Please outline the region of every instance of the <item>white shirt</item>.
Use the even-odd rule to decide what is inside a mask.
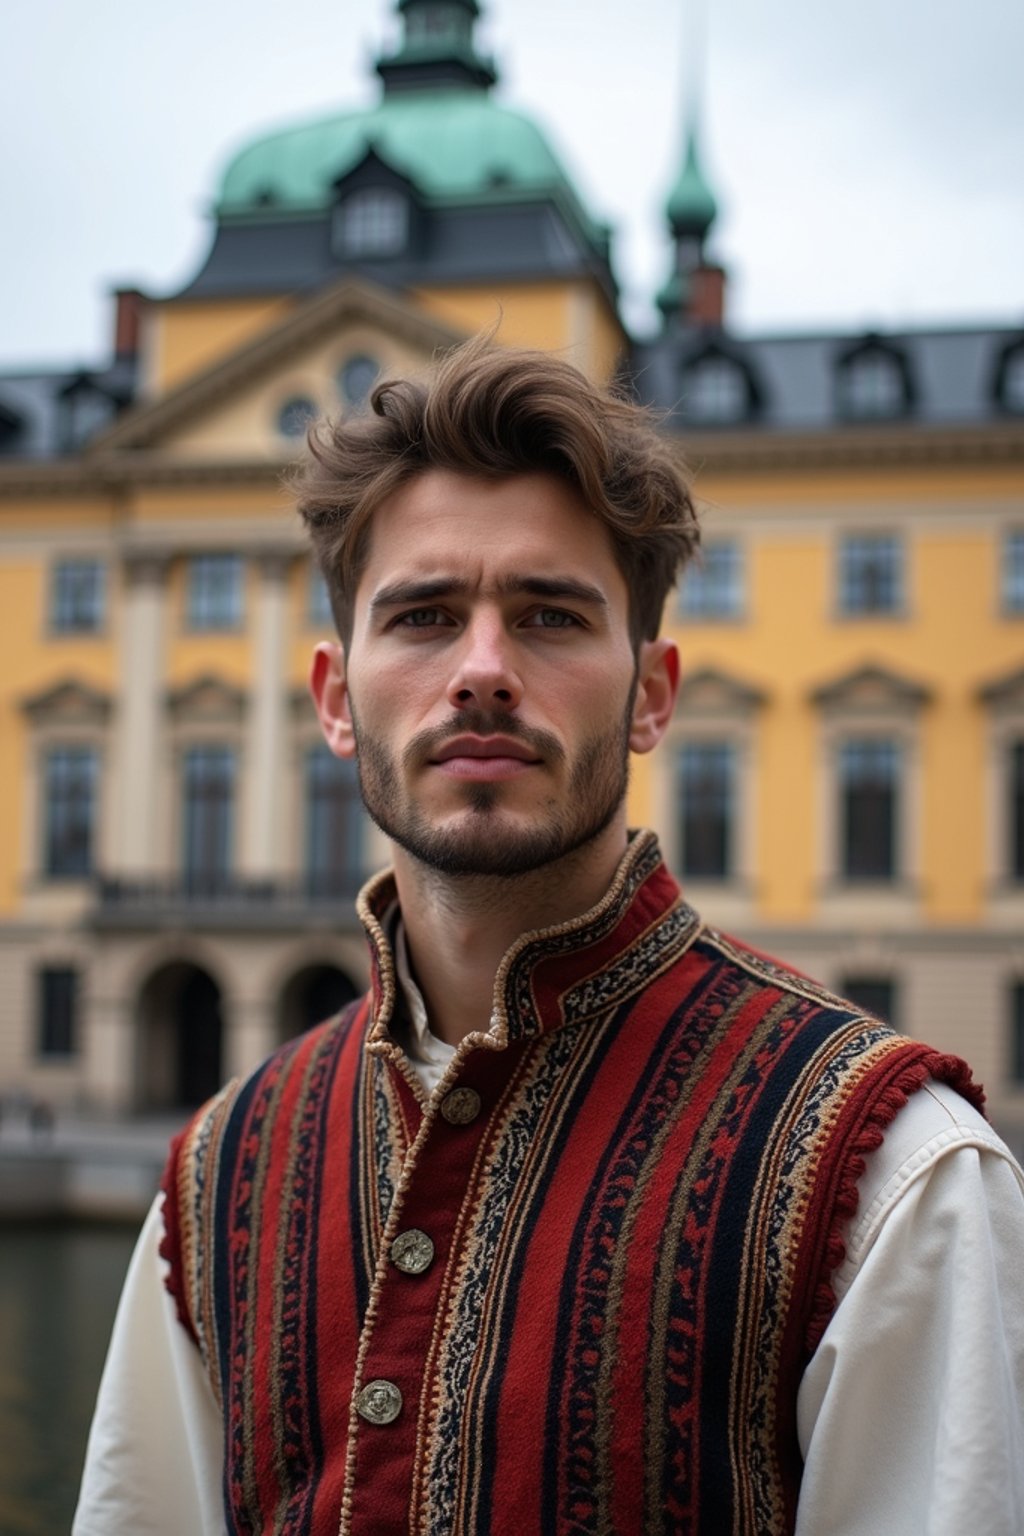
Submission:
[[[1024,1174],[986,1121],[948,1087],[930,1084],[912,1096],[867,1162],[859,1184],[860,1204],[847,1236],[847,1257],[834,1278],[839,1304],[798,1390],[798,1428],[805,1463],[796,1536],[1021,1536],[1024,1531]],[[143,1228],[121,1298],[92,1428],[73,1536],[209,1536],[223,1532],[220,1416],[195,1347],[177,1320],[158,1256],[161,1216],[155,1205]]]

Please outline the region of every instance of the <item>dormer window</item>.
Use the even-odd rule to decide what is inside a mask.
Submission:
[[[334,212],[333,244],[336,255],[347,258],[379,258],[395,256],[407,249],[409,229],[409,206],[407,197],[399,190],[392,188],[365,188],[350,193]]]
[[[1002,351],[996,370],[995,393],[998,404],[1005,412],[1016,415],[1024,415],[1024,340],[1017,339]]]
[[[691,359],[685,366],[682,380],[680,405],[682,413],[688,421],[709,425],[731,425],[745,421],[753,415],[758,405],[758,393],[748,369],[743,362],[716,347]]]
[[[870,421],[897,419],[907,415],[912,403],[912,390],[908,363],[902,353],[880,341],[869,340],[858,345],[839,360],[836,381],[838,409],[841,415],[849,420]]]

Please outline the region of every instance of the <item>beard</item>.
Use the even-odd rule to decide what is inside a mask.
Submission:
[[[436,826],[404,787],[398,762],[386,744],[362,730],[353,711],[360,790],[367,813],[384,834],[428,868],[450,876],[521,877],[566,857],[596,839],[610,825],[625,798],[628,782],[629,735],[636,685],[634,681],[623,716],[612,729],[586,737],[570,767],[562,803],[554,795],[532,813],[531,824],[524,824],[524,815],[507,813],[503,805],[508,783],[469,783],[462,787],[463,805],[451,825]],[[442,727],[420,733],[410,741],[400,757],[406,777],[425,765],[447,739],[463,734],[512,736],[530,746],[546,767],[565,768],[567,754],[553,734],[524,727],[513,717],[466,709]]]

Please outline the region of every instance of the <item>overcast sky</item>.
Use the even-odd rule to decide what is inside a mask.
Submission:
[[[661,206],[680,161],[685,101],[700,80],[703,160],[722,207],[713,248],[730,272],[729,316],[742,332],[988,321],[1024,326],[1024,91],[1024,7],[1016,0],[784,0],[511,0],[486,0],[478,39],[500,64],[499,99],[537,117],[594,214],[613,223],[615,260],[628,321],[640,331],[653,326],[652,296],[666,274],[669,253]],[[196,272],[210,240],[208,210],[227,159],[253,135],[294,120],[370,103],[377,94],[371,59],[398,35],[391,1],[172,0],[27,0],[5,17],[0,111],[0,365],[101,361],[109,344],[110,287],[132,282],[158,295],[175,291]]]

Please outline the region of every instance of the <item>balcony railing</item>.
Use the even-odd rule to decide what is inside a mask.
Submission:
[[[268,928],[315,924],[318,920],[334,924],[344,917],[355,922],[353,901],[366,876],[341,871],[326,877],[319,874],[292,880],[205,874],[122,878],[102,876],[95,883],[95,903],[91,914],[94,927],[129,928],[175,926],[263,927]]]

